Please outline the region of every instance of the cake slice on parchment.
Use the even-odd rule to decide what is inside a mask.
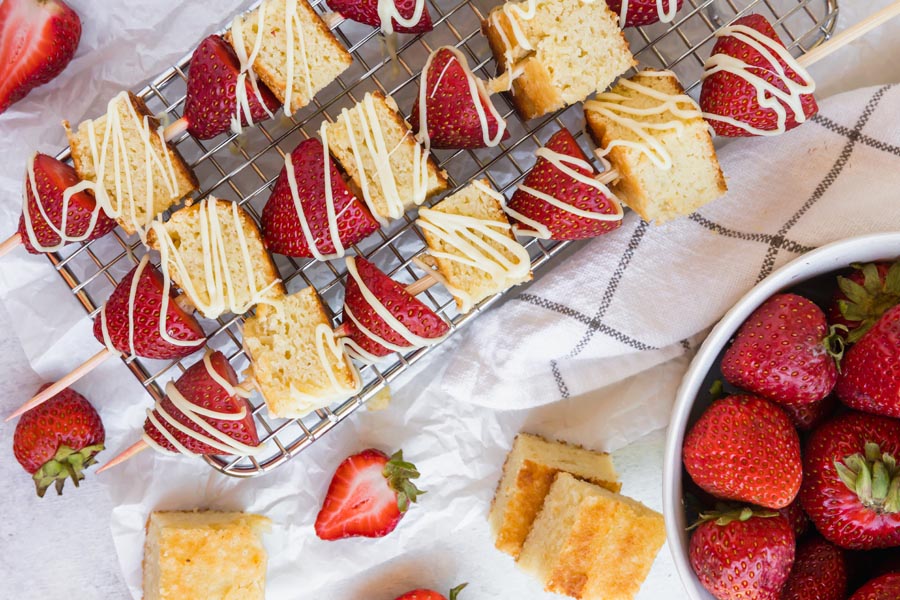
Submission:
[[[172,511],[174,512],[153,512],[148,518],[143,563],[143,588],[144,600],[180,600],[218,598],[233,600],[264,600],[265,594],[267,555],[260,536],[270,529],[271,521],[263,516],[241,513]]]

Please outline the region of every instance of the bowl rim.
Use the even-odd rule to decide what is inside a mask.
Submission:
[[[665,447],[663,471],[663,508],[669,548],[682,583],[691,600],[715,600],[698,581],[690,565],[688,557],[688,539],[683,502],[681,451],[688,423],[699,388],[722,349],[749,315],[768,298],[782,290],[805,280],[845,268],[853,263],[897,258],[900,254],[900,231],[856,236],[829,243],[800,256],[784,265],[755,285],[737,301],[713,327],[690,364],[677,391],[668,428]]]

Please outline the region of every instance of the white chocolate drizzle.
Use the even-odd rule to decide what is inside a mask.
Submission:
[[[157,180],[161,179],[169,193],[170,198],[176,198],[178,187],[177,179],[171,156],[161,127],[152,133],[149,122],[149,116],[138,117],[127,92],[122,92],[108,102],[103,143],[98,147],[97,134],[94,121],[87,121],[88,138],[95,174],[94,194],[97,204],[111,218],[128,223],[138,232],[142,242],[146,242],[147,225],[156,217],[154,194]],[[139,130],[144,154],[143,164],[133,164],[126,137],[123,130],[122,117],[117,107],[120,102]],[[143,168],[146,181],[146,193],[144,199],[135,198],[132,176]],[[105,184],[107,163],[111,152],[112,156],[115,200],[111,198]],[[138,219],[135,206],[143,199],[145,214],[143,220]],[[161,159],[154,147],[152,139],[154,135],[158,138],[165,160]]]
[[[427,252],[431,257],[445,259],[483,271],[494,281],[524,280],[530,272],[530,258],[527,250],[509,235],[512,226],[506,221],[497,221],[456,214],[452,214],[426,208],[421,208],[416,224],[455,251],[447,252],[431,249]],[[462,303],[461,311],[466,312],[473,307],[473,298],[467,292],[451,285],[437,270],[427,267],[428,271],[440,281]],[[503,204],[504,200],[502,195],[475,179],[471,184]],[[507,253],[512,255],[513,259],[507,258]]]
[[[466,75],[470,96],[475,108],[481,128],[483,141],[486,147],[495,147],[500,143],[506,130],[506,122],[491,101],[483,81],[474,75],[470,68],[464,55],[456,47],[446,46],[436,50],[430,54],[421,73],[418,100],[418,108],[420,120],[418,133],[416,139],[429,151],[431,142],[428,126],[427,101],[429,97],[433,98],[439,89],[444,76],[455,60],[460,65]],[[434,89],[428,91],[427,86],[428,75],[434,58],[440,50],[449,50],[454,56],[446,65],[435,83]],[[492,138],[489,129],[490,125],[482,101],[486,103],[491,114],[497,124],[497,130]]]
[[[344,310],[344,315],[351,320],[362,333],[374,342],[390,350],[403,353],[416,348],[434,345],[445,339],[447,334],[432,338],[428,338],[416,335],[390,312],[381,301],[365,284],[359,273],[354,257],[348,257],[346,261],[348,274],[356,283],[368,307],[379,317],[396,333],[406,341],[406,345],[395,344],[383,338],[363,325],[345,303]],[[373,364],[383,358],[369,353],[353,340],[349,338],[343,338],[343,342],[351,356],[368,364]]]
[[[415,0],[415,5],[413,13],[409,19],[403,18],[398,9],[395,0],[378,0],[377,5],[377,11],[381,24],[381,30],[386,35],[390,35],[394,33],[394,26],[393,21],[396,20],[398,25],[405,28],[410,28],[418,24],[422,17],[425,6],[425,0]]]
[[[657,13],[659,17],[659,21],[663,23],[669,23],[674,19],[678,11],[678,4],[677,0],[660,0],[656,0]],[[619,25],[622,29],[626,26],[627,16],[629,4],[629,0],[622,0],[619,18]],[[668,6],[664,5],[668,1]]]
[[[594,188],[606,197],[615,209],[614,213],[609,214],[581,209],[570,203],[524,184],[517,186],[519,190],[547,203],[554,207],[579,217],[599,221],[613,222],[622,220],[624,213],[621,205],[616,196],[606,185],[618,175],[615,171],[607,170],[598,178],[589,177],[569,166],[570,165],[593,172],[592,166],[587,161],[557,152],[545,147],[537,149],[536,156],[548,161],[557,169],[567,176],[579,182]],[[531,229],[514,228],[515,233],[549,240],[553,234],[547,226],[509,207],[504,197],[503,207],[505,212],[518,221],[528,226]]]
[[[147,409],[148,423],[178,451],[173,452],[160,445],[145,431],[142,436],[143,441],[161,453],[192,455],[196,454],[179,441],[157,418],[156,413],[174,429],[189,438],[218,450],[225,455],[253,456],[263,451],[263,445],[251,446],[243,443],[218,430],[202,417],[225,421],[241,421],[247,414],[246,404],[236,413],[220,412],[204,408],[191,402],[178,390],[174,382],[169,382],[166,386],[166,395],[176,409],[206,433],[197,432],[178,421],[174,415],[166,411],[161,401],[157,401],[153,409]],[[203,363],[210,377],[230,396],[249,397],[250,393],[234,387],[213,369],[210,359],[211,354],[208,350],[203,359]]]
[[[231,31],[234,42],[233,46],[240,64],[235,92],[236,98],[236,114],[231,117],[231,131],[237,135],[242,133],[244,120],[249,126],[253,126],[253,117],[246,86],[248,77],[259,104],[263,107],[269,118],[274,118],[273,114],[268,108],[259,86],[258,77],[252,67],[261,49],[263,39],[261,25],[255,39],[251,53],[247,54],[243,33],[242,20],[240,16],[236,16],[232,24]],[[264,23],[265,19],[266,2],[262,2],[258,9],[258,24]]]
[[[703,80],[717,73],[729,73],[746,81],[756,90],[756,100],[761,108],[774,111],[777,116],[778,127],[773,130],[763,130],[729,116],[703,113],[705,119],[726,123],[757,136],[773,136],[785,133],[789,109],[797,123],[804,123],[806,119],[802,103],[802,96],[816,92],[816,84],[810,75],[781,43],[746,25],[734,24],[717,31],[716,38],[731,36],[752,48],[766,59],[769,65],[764,67],[750,65],[740,58],[722,53],[714,54],[705,62]],[[752,71],[772,72],[786,86],[787,92]],[[782,63],[797,74],[802,82],[793,81]]]
[[[667,94],[627,79],[621,79],[617,84],[657,101],[656,105],[646,108],[640,108],[626,105],[630,97],[612,91],[597,95],[595,99],[584,103],[585,110],[600,113],[606,118],[633,132],[640,141],[617,139],[611,141],[598,155],[606,157],[614,147],[625,147],[632,148],[644,154],[661,170],[670,170],[674,163],[671,155],[654,133],[658,131],[674,131],[680,136],[684,130],[684,121],[703,117],[702,113],[694,100],[686,94]],[[653,115],[663,115],[668,112],[675,118],[657,123],[635,118]],[[675,77],[671,71],[641,71],[640,76],[665,77]]]
[[[182,253],[172,239],[164,224],[158,221],[151,225],[158,240],[163,274],[166,286],[170,285],[170,278],[173,273],[184,291],[194,303],[197,310],[208,318],[215,318],[227,310],[234,314],[243,314],[256,304],[266,301],[270,290],[281,282],[277,278],[266,285],[258,286],[252,259],[242,225],[241,210],[236,203],[221,201],[212,196],[201,201],[197,219],[197,228],[201,242],[204,262],[202,278],[198,276],[196,281],[191,277],[192,273],[187,267]],[[220,221],[216,206],[220,201],[230,205],[231,219],[229,224],[235,231],[241,258],[238,265],[229,262],[224,226]],[[243,303],[238,302],[238,281],[246,281],[249,298]],[[198,291],[205,291],[208,299],[204,302]]]

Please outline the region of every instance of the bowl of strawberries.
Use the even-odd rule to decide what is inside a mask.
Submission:
[[[689,597],[696,600],[900,600],[900,232],[857,237],[826,245],[787,264],[754,287],[716,325],[694,359],[677,394],[666,445],[664,485],[664,507],[670,547]]]

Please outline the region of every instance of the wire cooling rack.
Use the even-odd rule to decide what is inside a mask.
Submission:
[[[373,89],[392,95],[407,115],[414,104],[420,72],[431,50],[444,45],[455,45],[467,56],[474,72],[486,79],[497,73],[488,45],[480,30],[480,22],[500,0],[430,0],[435,30],[420,37],[401,36],[398,61],[389,60],[378,30],[346,21],[335,32],[354,57],[354,65],[298,114],[259,124],[240,138],[225,135],[205,143],[184,134],[175,143],[202,183],[197,199],[210,195],[240,202],[257,220],[282,166],[284,154],[317,131],[322,120],[331,120]],[[745,14],[757,11],[769,17],[792,52],[800,55],[831,35],[837,21],[837,0],[687,0],[673,23],[626,30],[632,50],[642,67],[672,68],[688,90],[696,93],[704,59],[710,54],[716,29]],[[379,393],[414,363],[422,359],[429,349],[420,349],[378,365],[360,367],[364,388],[358,396],[302,419],[273,419],[257,393],[251,400],[261,440],[266,443],[266,453],[250,458],[206,457],[211,466],[227,475],[249,477],[268,472],[294,457]],[[587,150],[580,105],[528,123],[518,119],[507,96],[496,96],[495,103],[507,119],[511,137],[497,148],[471,151],[438,151],[436,157],[449,174],[453,192],[476,177],[487,177],[495,188],[509,195],[534,162],[534,151],[562,126],[568,127]],[[87,244],[73,246],[47,256],[92,318],[118,282],[147,251],[136,238],[118,231]],[[414,212],[393,223],[352,248],[405,284],[423,275],[414,270],[410,260],[424,249],[424,241],[414,225]],[[290,293],[314,285],[339,322],[346,271],[342,260],[323,262],[274,257]],[[179,118],[183,108],[190,54],[138,92],[162,120]],[[227,355],[239,374],[249,365],[241,344],[242,315],[226,315],[202,322],[211,347]],[[196,354],[180,363],[135,359],[124,362],[154,399],[162,398],[163,386],[200,358]],[[451,296],[438,285],[419,297],[449,321],[452,333],[466,325],[499,297],[489,298],[468,315],[459,315]],[[526,244],[536,273],[569,244],[531,239]],[[322,0],[312,1],[318,12],[328,11]],[[58,158],[69,160],[68,148]]]

